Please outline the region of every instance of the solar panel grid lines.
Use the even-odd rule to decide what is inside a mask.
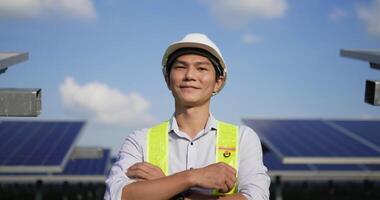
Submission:
[[[45,157],[45,158],[42,162],[42,164],[48,164],[49,158],[50,160],[54,160],[56,159],[51,159],[51,157],[61,156],[63,154],[56,154],[56,150],[59,145],[62,144],[62,141],[67,133],[71,124],[67,124],[69,125],[63,127],[63,132],[61,129],[58,131],[62,131],[62,133],[60,132],[62,134],[59,134],[55,141],[55,142],[52,143],[53,145],[52,149],[49,151]]]
[[[353,153],[351,152],[356,152],[360,157],[361,153],[362,153],[367,151],[367,147],[364,145],[360,144],[356,144],[357,142],[348,137],[342,137],[341,133],[336,131],[329,126],[330,125],[323,124],[324,122],[319,120],[315,126],[311,126],[307,127],[312,131],[313,131],[313,135],[312,136],[315,141],[322,142],[324,142],[324,145],[319,149],[324,150],[324,154],[328,156],[332,156],[339,155],[343,157],[348,157]],[[319,135],[323,136],[323,137],[319,138],[315,137]],[[322,141],[322,138],[325,139]],[[339,141],[341,142],[336,142]]]
[[[298,146],[302,148],[303,152],[303,153],[312,154],[314,153],[308,144],[309,137],[305,137],[304,140],[300,140],[295,134],[291,134],[297,130],[292,126],[287,126],[283,124],[280,124],[283,122],[279,120],[279,124],[272,124],[277,128],[272,130],[275,135],[272,136],[276,137],[279,140],[284,140],[283,144],[288,151],[287,153],[294,156],[298,156],[300,152],[295,148],[294,147],[294,146]],[[281,137],[280,133],[281,134],[285,136],[286,137]]]
[[[327,156],[334,156],[334,153],[330,150],[323,147],[325,146],[330,146],[334,148],[334,152],[340,152],[338,153],[344,154],[346,153],[345,148],[344,146],[340,145],[335,145],[334,143],[334,139],[336,139],[337,135],[332,133],[329,129],[326,130],[325,127],[317,126],[321,124],[316,124],[319,122],[315,122],[313,125],[305,124],[301,123],[300,126],[304,126],[302,127],[309,131],[308,132],[310,136],[311,141],[309,142],[305,141],[305,143],[310,144],[314,144],[317,148],[319,151],[318,153],[314,147],[313,152],[314,152],[313,156],[317,156],[322,152]]]
[[[284,157],[284,156],[280,150],[269,140],[265,137],[263,137],[261,136],[265,133],[262,133],[260,128],[257,126],[261,126],[259,125],[253,125],[252,120],[244,119],[243,118],[243,122],[248,126],[254,130],[260,137],[260,140],[266,145],[270,147],[271,151],[275,153],[275,155],[279,156],[280,158]],[[265,123],[261,124],[261,125],[265,126],[266,125]],[[118,158],[116,158],[115,161],[116,162]]]
[[[282,150],[286,149],[285,155],[289,155],[298,156],[301,152],[295,147],[299,146],[303,146],[302,153],[307,153],[311,155],[315,153],[309,145],[314,143],[313,138],[308,136],[307,134],[302,134],[303,138],[301,139],[294,134],[292,134],[296,131],[300,131],[298,126],[301,124],[297,124],[294,127],[293,124],[286,124],[286,121],[282,120],[275,121],[265,120],[255,120],[255,123],[251,123],[251,127],[259,134],[261,139],[266,143],[273,143],[265,141],[273,141],[276,145],[270,145],[271,149],[279,147]],[[269,124],[269,126],[266,125]],[[249,125],[249,120],[248,123]]]
[[[275,120],[265,119],[243,119],[244,123],[256,131],[263,143],[282,160],[283,163],[318,164],[355,164],[359,164],[363,163],[372,164],[380,163],[380,152],[366,143],[342,132],[342,128],[338,129],[325,121],[327,120],[301,119],[279,119]],[[369,137],[376,137],[380,139],[376,131],[372,128],[369,136],[367,131],[362,135]],[[380,127],[380,121],[373,121],[371,127]],[[350,134],[358,134],[352,132],[352,129],[359,127],[357,126],[346,127],[344,127],[351,130]],[[361,126],[360,130],[366,129],[366,126]]]
[[[343,133],[347,135],[377,151],[378,152],[380,152],[380,122],[373,124],[371,125],[376,125],[371,129],[366,128],[369,126],[371,122],[364,121],[360,121],[361,124],[356,124],[359,122],[355,121],[326,121],[329,125],[337,129]],[[374,130],[376,130],[377,135],[371,134],[371,132],[375,133]],[[355,125],[354,126],[350,126],[349,122],[350,123],[354,123]],[[365,126],[359,126],[364,124],[365,122]]]
[[[8,154],[5,151],[10,148],[8,148],[8,145],[11,141],[13,136],[14,138],[15,136],[15,134],[12,135],[12,133],[10,130],[13,124],[9,123],[5,124],[2,124],[1,127],[0,135],[2,138],[0,141],[0,163],[1,165]],[[17,131],[13,131],[16,132],[17,134]]]
[[[9,128],[10,126],[11,128],[11,124],[9,123],[3,123],[1,120],[0,123],[0,131],[1,129],[0,133],[0,137],[2,137],[3,134],[6,134]],[[0,149],[1,147],[3,145],[0,145]]]
[[[7,144],[9,143],[10,139],[9,139],[12,135],[9,130],[12,125],[11,123],[5,123],[7,124],[2,123],[0,127],[1,127],[0,136],[2,138],[9,138],[7,139],[1,139],[0,142],[0,165],[4,159],[9,155],[5,154],[5,150],[7,149]]]
[[[85,122],[66,122],[68,127],[70,124],[71,131],[61,135],[65,135],[64,140],[63,142],[61,139],[59,147],[52,151],[52,153],[50,157],[45,164],[48,165],[55,162],[60,162],[61,164],[60,163],[61,170],[58,172],[61,172],[64,168],[68,162],[69,158],[75,147],[77,138],[78,138],[78,134],[83,127],[84,123]],[[65,123],[60,123],[61,126],[65,125]],[[60,128],[62,129],[60,130],[66,130],[64,129]],[[62,145],[62,144],[66,144],[67,145]]]
[[[23,161],[25,157],[24,158],[23,150],[22,148],[26,145],[30,139],[34,137],[40,133],[38,130],[42,127],[42,123],[37,123],[34,129],[30,127],[30,123],[26,122],[24,126],[18,129],[18,130],[9,141],[10,141],[7,146],[8,146],[5,152],[8,156],[3,160],[1,164],[6,165],[18,165],[22,164]],[[27,131],[22,131],[25,130]]]
[[[34,144],[34,147],[30,149],[31,150],[27,153],[28,152],[24,152],[28,155],[29,154],[29,156],[27,156],[26,157],[23,163],[25,164],[28,163],[31,165],[35,165],[40,164],[39,162],[47,151],[48,150],[47,146],[51,144],[51,142],[54,138],[54,136],[55,135],[51,134],[54,129],[57,125],[57,123],[50,123],[45,125],[46,131],[50,134],[45,134],[36,141],[31,142],[29,143]]]
[[[360,154],[367,151],[367,146],[360,144],[356,144],[357,142],[348,137],[342,137],[342,134],[336,131],[329,126],[325,124],[321,121],[309,120],[304,121],[297,121],[301,123],[297,127],[302,130],[304,130],[311,134],[309,138],[312,140],[306,141],[304,137],[301,139],[310,146],[314,145],[314,152],[316,155],[323,154],[328,157],[337,155],[345,157],[351,156],[352,152],[358,153],[358,155],[362,155]],[[293,133],[297,133],[297,136],[301,136],[305,136],[305,134],[298,134],[296,129]],[[295,124],[298,122],[287,122],[290,124]],[[305,155],[304,153],[301,154]]]
[[[57,172],[62,171],[63,167],[66,163],[68,157],[71,152],[83,126],[85,122],[69,121],[23,121],[3,121],[0,125],[0,172],[14,172],[18,173],[27,172]]]
[[[287,126],[292,127],[290,134],[294,135],[298,141],[302,144],[302,148],[303,152],[298,152],[298,155],[306,155],[315,156],[319,154],[321,152],[325,153],[327,155],[333,155],[331,152],[324,148],[324,145],[331,143],[331,140],[328,139],[326,134],[321,134],[322,130],[324,127],[320,127],[317,125],[321,125],[317,122],[319,121],[309,120],[304,120],[293,123],[291,123],[285,122],[284,126]],[[329,130],[323,130],[324,131],[331,136],[331,134],[327,131]],[[342,151],[339,146],[337,151]],[[297,132],[299,132],[302,134],[293,134]],[[314,151],[318,148],[319,152]],[[305,149],[307,149],[307,155],[305,151]],[[303,130],[301,131],[298,130]],[[302,138],[299,137],[301,136]]]

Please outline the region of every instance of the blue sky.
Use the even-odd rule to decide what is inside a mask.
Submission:
[[[111,148],[115,154],[125,138],[133,129],[145,127],[169,118],[173,112],[173,99],[164,82],[161,72],[161,58],[167,46],[190,32],[206,33],[220,47],[228,67],[229,75],[226,87],[212,101],[212,112],[218,119],[240,124],[243,117],[268,118],[380,118],[380,108],[363,103],[365,80],[380,80],[380,72],[369,68],[368,63],[338,56],[341,48],[380,49],[380,0],[333,0],[329,1],[277,0],[266,1],[258,0],[195,0],[191,1],[147,0],[133,1],[111,0],[98,1],[84,0],[27,0],[22,1],[6,0],[0,2],[0,51],[29,51],[29,60],[14,66],[0,76],[0,87],[31,88],[42,88],[42,113],[36,120],[84,120],[88,121],[78,144]]]

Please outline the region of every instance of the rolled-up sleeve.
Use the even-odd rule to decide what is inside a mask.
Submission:
[[[134,182],[134,180],[127,177],[125,173],[126,173],[128,168],[134,164],[138,162],[142,162],[144,155],[143,145],[144,137],[146,130],[136,131],[129,135],[125,140],[119,152],[118,156],[118,160],[112,166],[106,180],[106,189],[104,197],[105,200],[120,200],[123,188],[130,183]]]
[[[246,126],[240,126],[239,156],[238,181],[239,179],[238,188],[239,192],[243,194],[247,199],[252,200],[269,200],[269,194],[270,178],[267,174],[267,169],[263,163],[263,156],[261,144],[259,138],[255,132],[250,128]]]

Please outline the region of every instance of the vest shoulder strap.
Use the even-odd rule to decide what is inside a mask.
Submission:
[[[238,126],[228,123],[220,121],[218,121],[217,137],[216,144],[216,162],[223,162],[228,164],[236,170],[238,170],[238,154],[239,146],[238,148],[239,140],[239,131]],[[236,185],[230,192],[225,194],[232,194],[237,192],[237,190]],[[218,191],[214,190],[213,193],[215,194],[219,194]]]
[[[165,175],[168,175],[169,147],[168,133],[169,121],[165,121],[160,124],[156,125],[148,130],[147,139],[147,160],[148,162],[161,168]]]

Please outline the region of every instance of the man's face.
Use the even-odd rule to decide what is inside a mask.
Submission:
[[[173,64],[171,68],[168,83],[169,88],[172,92],[177,104],[180,104],[184,106],[194,106],[201,105],[208,102],[211,97],[213,92],[218,90],[221,86],[223,82],[223,77],[217,79],[215,69],[214,67],[208,58],[199,55],[191,54],[187,54],[178,57]]]

